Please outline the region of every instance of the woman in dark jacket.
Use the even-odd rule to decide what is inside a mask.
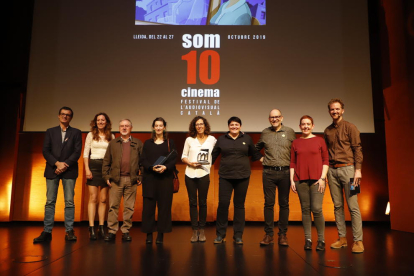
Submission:
[[[153,131],[151,139],[145,141],[143,148],[142,163],[144,168],[143,183],[143,201],[142,224],[142,231],[147,234],[146,243],[152,243],[154,230],[158,232],[156,243],[163,243],[163,234],[172,231],[171,212],[173,193],[173,180],[177,154],[175,150],[175,145],[173,140],[167,138],[166,128],[167,124],[163,118],[159,117],[153,121],[152,125]],[[153,165],[160,156],[169,156],[168,159],[161,165]],[[158,223],[155,222],[155,213],[156,205],[158,208]],[[169,155],[171,151],[173,152]]]
[[[212,153],[212,164],[221,153],[221,158],[219,170],[219,203],[217,213],[216,232],[217,236],[214,242],[215,244],[225,242],[226,230],[228,223],[228,212],[231,196],[234,189],[234,196],[233,200],[234,208],[234,215],[233,224],[234,232],[233,239],[236,244],[243,244],[242,237],[245,224],[245,210],[244,205],[250,178],[251,170],[249,156],[252,156],[252,161],[259,160],[262,156],[255,146],[250,136],[240,132],[242,123],[239,117],[231,117],[228,121],[229,132],[219,137]]]

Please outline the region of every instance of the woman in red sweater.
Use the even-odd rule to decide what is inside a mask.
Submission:
[[[316,250],[325,250],[324,234],[325,226],[325,222],[322,210],[322,205],[325,188],[325,180],[329,166],[329,158],[326,144],[323,138],[315,136],[312,132],[314,125],[312,117],[305,115],[300,118],[300,128],[303,134],[300,138],[293,141],[291,149],[291,159],[290,168],[291,188],[293,192],[298,193],[301,205],[302,213],[302,219],[305,235],[305,243],[304,250],[312,250],[311,229],[312,222],[311,213],[312,211],[318,235],[318,241]]]

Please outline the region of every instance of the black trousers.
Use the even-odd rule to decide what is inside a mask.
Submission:
[[[151,233],[155,231],[162,233],[172,232],[171,210],[173,195],[173,184],[171,179],[165,179],[162,181],[151,183],[156,186],[153,198],[145,197],[143,199],[142,224],[142,232],[147,233]],[[156,223],[155,219],[155,215],[156,207],[158,208],[158,222]]]
[[[265,202],[264,209],[265,226],[264,229],[267,235],[274,236],[274,210],[276,191],[276,186],[278,189],[279,215],[279,220],[278,224],[279,228],[279,235],[286,234],[288,225],[289,213],[289,201],[290,183],[290,179],[289,170],[277,171],[269,169],[264,168],[263,173],[263,186]]]
[[[226,179],[219,177],[219,203],[217,212],[216,233],[219,236],[225,237],[228,224],[228,216],[230,201],[234,189],[234,195],[233,199],[234,211],[233,227],[234,231],[234,238],[240,238],[242,237],[245,225],[245,205],[244,207],[250,177],[241,179]]]
[[[207,197],[210,181],[209,175],[199,178],[191,178],[186,175],[185,178],[185,182],[189,198],[190,216],[192,228],[194,230],[200,229],[204,229],[206,224],[207,212]],[[198,202],[199,210],[197,207],[197,198]]]

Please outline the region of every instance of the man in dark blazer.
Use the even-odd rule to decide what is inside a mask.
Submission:
[[[50,128],[46,131],[43,148],[43,155],[46,160],[46,165],[44,175],[46,179],[47,193],[47,198],[45,206],[44,229],[40,236],[34,239],[34,243],[46,242],[51,240],[52,236],[51,234],[54,223],[55,207],[60,179],[62,181],[65,203],[65,222],[66,234],[65,239],[68,241],[76,241],[77,237],[74,234],[73,226],[75,210],[74,201],[74,191],[76,180],[78,176],[78,159],[80,158],[82,147],[82,138],[81,131],[75,128],[70,127],[69,124],[73,117],[73,112],[71,108],[67,107],[62,107],[59,111],[58,117],[60,124],[56,127]]]

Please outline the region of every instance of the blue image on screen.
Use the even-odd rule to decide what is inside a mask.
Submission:
[[[142,0],[140,1],[136,1],[136,20],[156,23],[176,25],[206,25],[210,0]]]
[[[240,0],[236,1],[222,0],[220,7],[218,10],[210,20],[210,25],[266,25],[266,8],[265,1],[261,0]]]
[[[135,25],[148,24],[188,25],[266,25],[266,0],[237,0],[233,1],[227,0],[221,0],[213,7],[210,0],[136,0]],[[208,23],[207,21],[211,17]]]

